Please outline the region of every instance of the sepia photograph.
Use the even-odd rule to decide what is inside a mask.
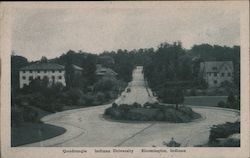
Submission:
[[[1,91],[6,97],[1,96],[1,111],[6,110],[8,117],[5,125],[1,124],[1,128],[8,128],[7,132],[1,132],[1,141],[4,133],[8,137],[10,150],[17,150],[44,149],[49,150],[54,148],[62,150],[60,154],[75,153],[82,157],[84,152],[89,152],[87,148],[94,148],[93,154],[122,153],[128,153],[133,154],[133,148],[139,148],[139,153],[162,154],[157,156],[163,157],[171,156],[171,153],[186,153],[189,146],[193,149],[215,149],[219,151],[223,149],[239,151],[244,147],[249,147],[249,127],[249,55],[249,40],[241,29],[249,30],[249,20],[245,28],[242,24],[245,13],[249,13],[244,4],[250,5],[246,2],[221,3],[203,2],[107,2],[59,3],[26,3],[6,3],[1,14],[8,20],[8,25],[1,20],[1,26],[8,27],[9,52],[1,56],[3,66],[6,59],[9,64],[1,69],[1,76],[8,76],[9,80],[1,79]],[[248,131],[242,134],[243,128]],[[2,88],[9,89],[3,92]]]

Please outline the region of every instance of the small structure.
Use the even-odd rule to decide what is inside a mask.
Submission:
[[[81,75],[83,70],[84,69],[76,65],[72,64],[72,69],[73,67],[74,74],[79,75]]]
[[[66,86],[65,77],[65,67],[61,65],[54,63],[36,63],[24,67],[20,69],[19,70],[19,76],[20,88],[22,88],[26,85],[29,85],[32,79],[42,79],[46,76],[49,80],[49,82],[57,82],[62,83],[63,86]]]
[[[111,69],[110,68],[102,67],[102,65],[98,64],[96,66],[96,75],[100,78],[106,77],[109,78],[115,78],[117,75],[117,73]]]
[[[233,74],[234,72],[233,65],[232,61],[206,61],[200,63],[200,71],[203,79],[207,82],[209,87],[219,87],[222,82],[227,81],[232,82],[233,80]]]

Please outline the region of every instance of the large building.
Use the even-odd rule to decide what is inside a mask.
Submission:
[[[207,61],[205,62],[201,62],[200,66],[200,70],[203,78],[207,82],[209,87],[219,87],[222,82],[226,81],[233,82],[233,74],[234,72],[233,65],[232,61]]]
[[[20,88],[22,88],[26,85],[29,85],[32,79],[42,79],[45,77],[47,77],[48,78],[50,83],[55,83],[57,82],[62,83],[63,86],[66,86],[65,77],[65,67],[61,65],[53,63],[35,63],[37,64],[32,64],[24,67],[19,70],[19,74]]]

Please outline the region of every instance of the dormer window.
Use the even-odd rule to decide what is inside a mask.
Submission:
[[[211,69],[216,70],[217,70],[217,67],[214,67]]]

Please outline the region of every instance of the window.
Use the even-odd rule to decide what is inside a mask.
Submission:
[[[30,82],[33,78],[31,75],[29,78]]]
[[[214,67],[211,69],[216,70],[217,70],[217,67]]]
[[[224,73],[221,73],[221,76],[224,77]]]
[[[23,70],[22,72],[25,73],[27,71]]]
[[[53,81],[55,78],[55,76],[52,76]]]
[[[41,77],[39,76],[37,76],[37,79],[41,79]]]
[[[30,73],[32,73],[32,70],[29,70]]]
[[[63,71],[59,70],[59,74],[60,73]]]
[[[217,76],[217,73],[215,71],[214,76]]]
[[[21,78],[25,80],[27,78],[25,76],[21,76],[23,77]]]
[[[225,67],[225,70],[227,70],[227,67]]]
[[[40,73],[40,70],[38,70],[37,73]]]
[[[55,70],[52,70],[52,73],[55,73]]]
[[[228,76],[231,76],[231,73],[228,73]]]
[[[48,72],[46,71],[48,70],[44,70],[44,73]]]
[[[217,84],[217,80],[214,80],[214,84]]]
[[[62,76],[58,76],[59,79],[62,79]]]

